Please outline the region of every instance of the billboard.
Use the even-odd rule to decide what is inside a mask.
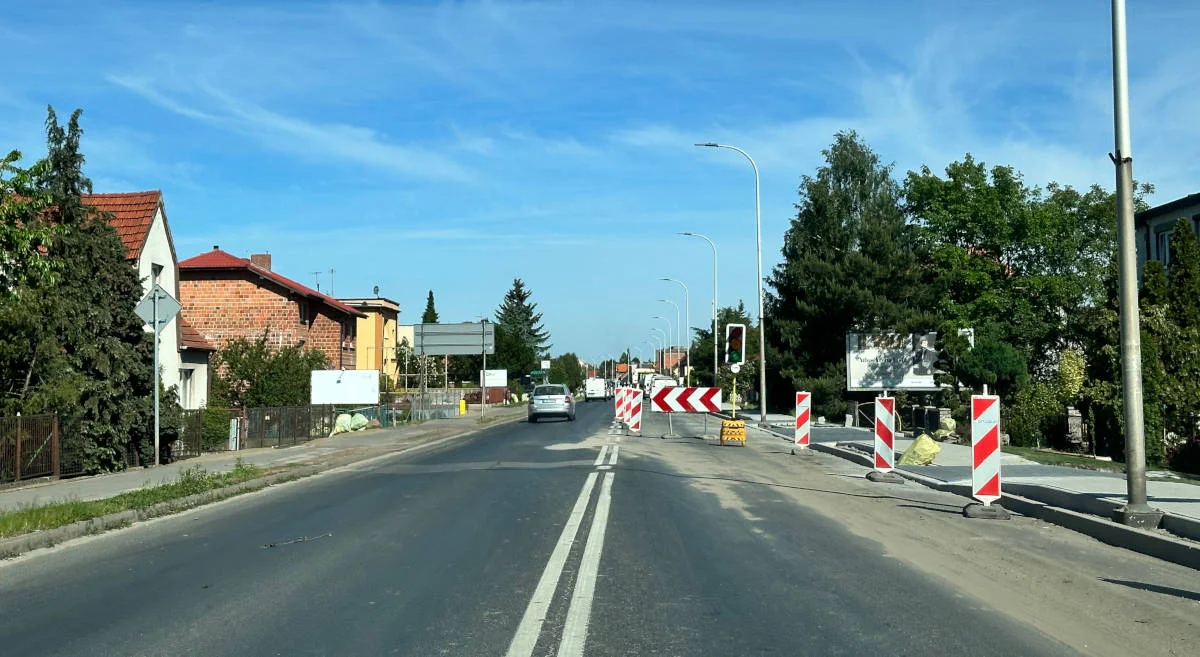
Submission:
[[[313,370],[311,374],[311,404],[368,405],[379,404],[379,370]]]
[[[448,324],[413,324],[413,352],[419,355],[460,355],[493,354],[495,346],[494,328],[496,324],[489,322],[474,323],[468,322]]]
[[[932,332],[923,334],[863,334],[847,333],[846,338],[846,385],[848,391],[883,391],[887,390],[934,391],[942,388],[935,381],[937,354],[936,344],[937,334]]]
[[[502,388],[508,385],[507,370],[502,369],[500,370],[482,370],[481,383],[483,387],[495,387]]]

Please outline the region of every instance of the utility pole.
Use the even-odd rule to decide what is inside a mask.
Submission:
[[[1118,235],[1119,297],[1125,448],[1127,480],[1127,504],[1113,512],[1114,520],[1125,525],[1156,528],[1162,520],[1162,512],[1149,506],[1147,496],[1140,333],[1136,264],[1131,140],[1130,136],[1125,9],[1125,0],[1112,0],[1112,34],[1115,153],[1110,156],[1116,168],[1116,202]]]

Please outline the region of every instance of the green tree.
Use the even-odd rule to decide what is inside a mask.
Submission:
[[[542,314],[536,312],[536,303],[531,301],[532,294],[519,277],[513,283],[495,314],[495,356],[489,359],[489,367],[494,360],[497,369],[507,369],[511,377],[518,377],[538,368],[540,359],[550,348],[549,335],[542,326]]]
[[[214,354],[210,362],[210,371],[215,373],[212,382],[211,405],[219,407],[242,408],[307,405],[311,398],[311,371],[328,368],[328,359],[318,350],[304,350],[297,345],[288,345],[276,351],[269,346],[265,333],[254,340],[236,338]]]
[[[1156,336],[1166,375],[1166,401],[1169,429],[1190,441],[1196,437],[1197,410],[1200,406],[1200,299],[1195,295],[1200,295],[1200,243],[1187,220],[1180,219],[1173,230],[1170,241],[1170,261],[1166,310],[1160,323],[1164,329]]]
[[[561,383],[567,385],[570,390],[575,391],[582,388],[585,376],[577,355],[571,351],[551,359],[551,367],[547,374],[551,383]]]
[[[435,324],[439,322],[439,317],[435,307],[434,295],[432,289],[428,293],[426,306],[422,316],[422,323],[431,323]]]
[[[1156,260],[1149,260],[1144,264],[1142,286],[1140,294],[1142,304],[1166,306],[1169,302],[1169,284],[1166,269],[1162,263]]]
[[[14,217],[36,211],[39,217],[28,226],[52,238],[38,244],[54,276],[24,275],[17,302],[0,309],[0,333],[6,336],[0,354],[0,367],[8,396],[3,400],[4,412],[59,413],[63,418],[64,448],[80,459],[87,472],[119,468],[131,450],[151,445],[151,342],[133,308],[142,296],[142,285],[115,230],[92,209],[84,206],[82,195],[91,191],[91,182],[83,174],[84,157],[80,151],[80,110],[74,111],[64,128],[52,108],[47,108],[47,156],[25,172],[18,172],[10,158],[6,170],[10,188],[25,197],[22,202],[5,204],[5,216]]]
[[[814,413],[835,416],[843,409],[845,338],[846,332],[908,332],[932,328],[934,321],[926,301],[930,290],[922,262],[919,228],[907,221],[900,203],[900,188],[892,177],[892,170],[853,132],[842,132],[823,153],[825,162],[814,175],[802,177],[797,213],[784,237],[783,260],[771,273],[767,298],[768,362],[779,365],[769,373],[775,406],[791,407],[793,389],[811,389],[814,394]],[[693,354],[692,362],[699,366],[703,359],[702,352]]]

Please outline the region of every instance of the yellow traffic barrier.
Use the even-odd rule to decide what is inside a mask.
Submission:
[[[737,442],[744,446],[746,441],[745,420],[723,420],[721,425],[720,436],[720,444],[723,445],[727,442]]]
[[[465,399],[460,399],[459,409],[460,411],[460,415],[466,415],[467,411],[467,403]]]

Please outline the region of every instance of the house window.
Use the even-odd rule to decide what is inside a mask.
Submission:
[[[152,263],[152,281],[154,284],[158,284],[160,279],[161,274],[164,268],[162,264]]]
[[[1169,266],[1170,257],[1169,248],[1171,232],[1169,228],[1155,232],[1155,251],[1156,259],[1165,266]]]
[[[306,324],[308,321],[308,311],[306,302],[302,301],[297,301],[299,321],[302,324]]]
[[[179,371],[180,389],[180,403],[183,408],[188,409],[193,408],[192,401],[194,383],[193,380],[194,369],[182,369]]]

